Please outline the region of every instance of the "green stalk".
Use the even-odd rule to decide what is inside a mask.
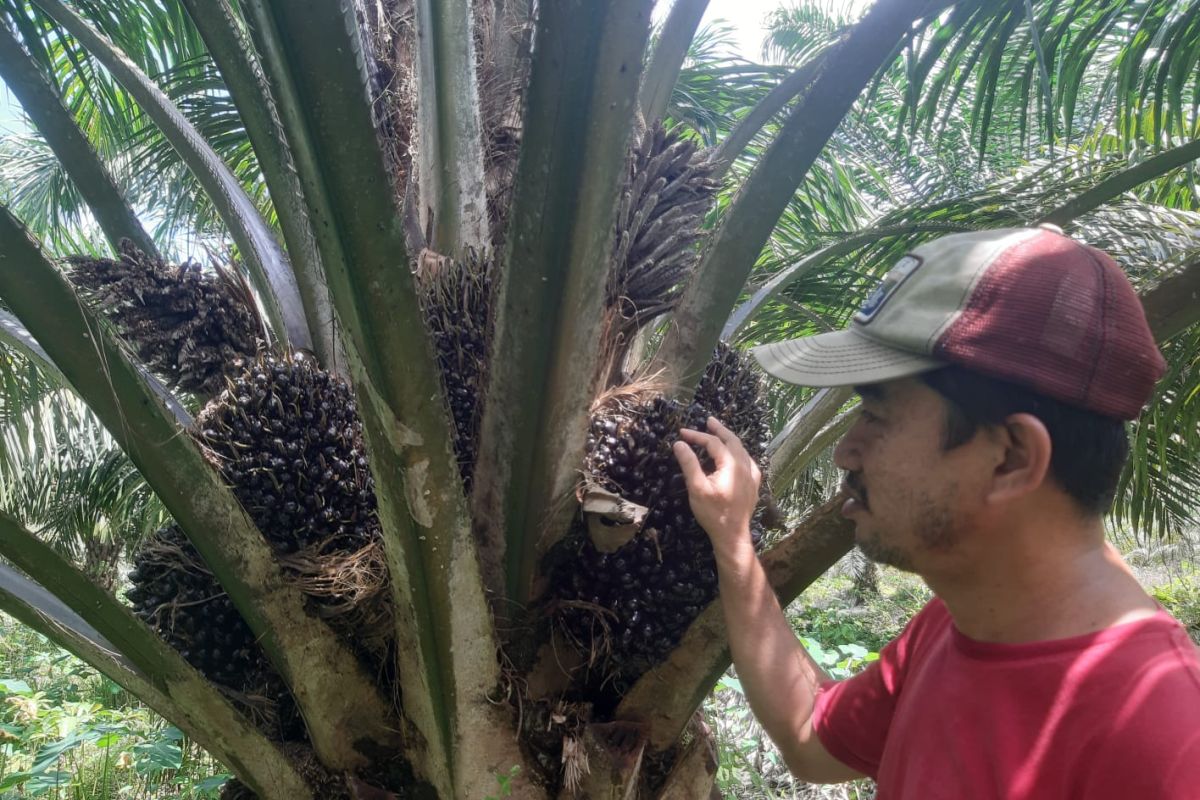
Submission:
[[[788,203],[837,126],[898,41],[905,36],[915,21],[936,13],[944,3],[919,0],[879,0],[842,40],[827,50],[810,88],[792,109],[779,134],[736,195],[683,294],[654,362],[667,378],[690,394],[720,337],[724,321],[735,304],[758,257]]]
[[[295,348],[312,349],[312,344],[295,278],[269,227],[226,165],[164,93],[123,53],[75,12],[58,0],[36,0],[36,4],[55,20],[98,60],[129,93],[160,129],[201,185],[229,230],[259,292],[276,335]]]
[[[430,248],[458,258],[469,248],[482,252],[490,246],[480,106],[477,87],[473,21],[470,0],[415,0],[418,105],[417,118],[420,146],[417,151],[420,193],[419,204],[422,227],[431,231]]]
[[[111,659],[127,670],[136,672],[136,667],[118,651],[115,646],[71,608],[54,594],[7,563],[0,561],[0,590],[6,598],[37,611],[37,615],[46,620],[50,625],[74,632],[74,634],[91,642],[98,648],[108,652]],[[53,557],[59,558],[56,552]]]
[[[17,98],[24,110],[54,153],[88,205],[114,250],[122,239],[127,238],[149,255],[157,257],[158,251],[152,238],[143,228],[124,195],[90,143],[62,102],[58,93],[6,25],[0,23],[0,77]]]
[[[1142,294],[1143,308],[1152,332],[1157,340],[1161,342],[1172,338],[1200,321],[1200,262],[1192,262],[1180,272],[1165,279],[1153,288]]]
[[[718,166],[718,172],[713,175],[718,178],[724,175],[757,134],[788,102],[809,88],[820,71],[829,50],[821,52],[788,75],[754,106],[721,143],[713,159]]]
[[[306,600],[277,565],[271,549],[216,470],[147,385],[136,366],[7,210],[0,207],[0,297],[6,302],[117,441],[189,537],[260,641],[275,666],[292,688],[306,720],[313,743],[323,762],[335,769],[355,769],[369,759],[356,749],[356,742],[387,742],[393,739],[388,702],[365,673],[353,653],[326,624],[310,615]]]
[[[647,125],[651,124],[665,114],[673,90],[699,24],[709,4],[709,0],[675,0],[664,23],[643,78],[639,98],[639,107]]]
[[[312,797],[304,781],[274,742],[270,742],[211,684],[124,607],[8,515],[0,513],[0,554],[41,586],[54,586],[54,595],[39,596],[33,587],[16,588],[9,568],[0,563],[10,582],[0,585],[0,591],[31,610],[36,609],[44,624],[32,626],[41,630],[49,627],[71,632],[70,642],[86,641],[89,645],[82,656],[99,669],[119,667],[137,677],[127,688],[202,743],[215,756],[248,781],[263,796]],[[98,664],[91,660],[97,650],[110,654]]]
[[[805,468],[822,453],[838,441],[854,423],[858,416],[858,408],[856,406],[826,419],[812,419],[813,423],[820,422],[824,423],[816,433],[806,438],[797,436],[784,442],[785,449],[778,450],[772,457],[772,478],[779,487],[790,486]],[[803,443],[799,448],[792,445]]]
[[[533,579],[540,556],[564,531],[572,511],[570,496],[583,453],[588,408],[594,394],[606,273],[612,250],[614,215],[623,163],[636,109],[639,69],[648,35],[650,3],[645,0],[621,0],[604,3],[566,0],[543,5],[537,23],[521,153],[498,302],[498,313],[472,499],[474,519],[483,527],[484,560],[491,568],[489,586],[522,607],[534,592]],[[496,572],[503,562],[504,587]]]
[[[333,313],[319,252],[317,248],[303,193],[269,87],[256,58],[253,45],[243,30],[239,19],[227,0],[181,0],[216,64],[244,124],[272,200],[294,272],[317,357],[325,368],[335,368],[337,349]]]
[[[792,484],[799,473],[815,454],[813,450],[814,442],[820,441],[827,445],[840,431],[829,432],[829,428],[837,428],[830,422],[838,417],[854,393],[848,388],[819,389],[795,416],[790,419],[772,440],[767,449],[772,485],[782,490]],[[853,413],[851,408],[846,414]]]
[[[1159,177],[1190,162],[1200,158],[1200,138],[1158,154],[1107,178],[1094,187],[1048,213],[1037,222],[1063,225],[1080,216],[1093,210],[1144,183]]]
[[[34,361],[60,384],[67,385],[66,379],[47,353],[17,318],[6,310],[0,308],[0,341],[6,342]],[[185,427],[191,424],[192,418],[190,414],[173,394],[153,375],[140,365],[136,365],[144,380],[159,399],[167,408],[181,427]]]

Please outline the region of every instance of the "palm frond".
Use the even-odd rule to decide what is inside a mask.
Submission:
[[[767,34],[762,45],[762,57],[768,63],[799,65],[811,59],[815,54],[835,41],[861,14],[855,13],[852,4],[846,3],[839,9],[835,3],[792,0],[771,12],[766,19]]]
[[[1111,522],[1129,531],[1141,545],[1151,539],[1177,535],[1200,523],[1200,504],[1195,500],[1200,494],[1200,467],[1194,455],[1200,450],[1200,325],[1189,330],[1161,347],[1168,362],[1168,371],[1149,407],[1131,428],[1131,457],[1122,475]]]
[[[713,146],[736,126],[737,122],[789,72],[786,68],[759,65],[730,55],[733,45],[733,30],[726,25],[715,24],[702,27],[693,39],[668,103],[666,117],[673,123],[681,123],[696,131],[706,146]]]
[[[135,543],[165,522],[166,512],[135,467],[85,404],[67,390],[51,383],[31,361],[5,349],[0,364],[4,392],[0,395],[0,509],[21,520],[49,544],[90,575],[111,582],[119,558]]]
[[[961,2],[910,55],[909,68],[900,74],[907,87],[904,111],[908,133],[921,131],[939,138],[948,131],[946,114],[951,106],[968,105],[972,144],[982,161],[1005,166],[1048,152],[1056,144],[1103,148],[1115,145],[1122,150],[1168,147],[1196,136],[1198,119],[1195,99],[1200,87],[1195,67],[1200,56],[1200,26],[1195,25],[1200,6],[1195,0],[1033,2],[1032,25],[1023,0],[1007,0],[1001,3]],[[1045,93],[1042,69],[1050,85],[1050,97]]]

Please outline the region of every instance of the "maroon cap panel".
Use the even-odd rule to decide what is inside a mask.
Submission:
[[[1116,273],[1116,278],[1109,280],[1110,289],[1107,297],[1107,334],[1111,343],[1102,352],[1096,372],[1104,377],[1094,380],[1093,390],[1100,401],[1125,410],[1125,418],[1134,419],[1150,399],[1157,381],[1165,374],[1167,366],[1149,328],[1141,301],[1117,264],[1106,253],[1089,247],[1085,248],[1112,273]]]
[[[996,258],[974,287],[963,310],[934,345],[934,356],[997,378],[1017,383],[1054,398],[1113,418],[1136,418],[1166,366],[1152,338],[1139,301],[1123,272],[1107,255],[1055,233],[1046,231],[1018,243]]]

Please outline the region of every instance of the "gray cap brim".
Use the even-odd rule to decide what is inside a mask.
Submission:
[[[946,362],[886,346],[858,333],[853,328],[759,346],[753,349],[752,353],[766,372],[781,381],[804,386],[829,387],[864,385],[913,376],[946,366]]]

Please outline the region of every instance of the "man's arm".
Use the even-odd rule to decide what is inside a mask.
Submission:
[[[687,442],[704,447],[715,462],[715,472],[705,474],[695,454],[684,444],[678,442],[673,450],[686,478],[691,509],[712,540],[718,570],[720,593],[734,662],[749,704],[759,722],[779,748],[792,774],[806,781],[824,783],[852,780],[863,776],[831,756],[812,730],[812,716],[817,688],[827,677],[798,641],[786,619],[753,548],[749,526],[758,497],[761,472],[736,437],[714,418],[708,419],[709,434],[684,429],[680,435]]]

